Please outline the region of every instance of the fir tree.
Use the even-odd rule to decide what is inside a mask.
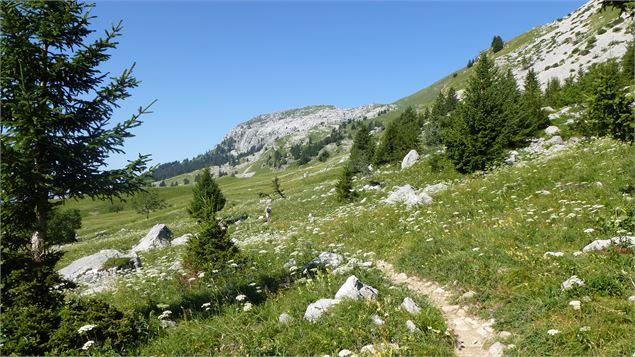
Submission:
[[[353,189],[353,184],[352,179],[354,174],[352,170],[346,165],[336,185],[336,193],[338,200],[346,202],[347,201],[351,201],[357,197],[357,193]]]
[[[375,162],[379,164],[400,162],[409,151],[417,147],[419,135],[421,131],[421,119],[414,109],[409,106],[401,115],[388,125],[384,133],[381,143],[376,151],[375,158]]]
[[[2,126],[0,130],[0,185],[1,245],[2,255],[1,268],[3,339],[3,354],[42,355],[51,350],[48,341],[59,321],[58,313],[63,296],[52,287],[61,281],[54,268],[60,254],[47,251],[53,243],[49,236],[50,217],[54,207],[68,199],[87,197],[104,199],[139,192],[145,183],[143,175],[147,168],[148,156],[140,156],[121,169],[103,169],[110,153],[123,153],[122,146],[125,139],[132,137],[131,130],[141,124],[139,117],[148,111],[143,107],[128,120],[112,126],[110,122],[114,107],[130,96],[129,91],[140,83],[133,76],[131,67],[110,81],[99,69],[110,56],[108,52],[116,47],[122,24],[115,25],[101,38],[88,39],[94,31],[89,28],[89,5],[74,1],[1,1],[0,6],[0,56],[2,60],[0,71]]]
[[[350,168],[353,173],[360,173],[358,172],[367,173],[368,171],[368,166],[373,162],[375,145],[370,134],[369,126],[362,124],[356,133],[353,142],[350,154],[349,165]]]
[[[191,217],[200,221],[209,220],[224,207],[226,200],[218,185],[207,168],[201,171],[200,178],[193,188],[193,197],[188,208],[188,212]]]
[[[503,40],[500,36],[497,35],[493,37],[491,45],[491,48],[494,53],[496,53],[503,49],[504,45],[504,41]]]
[[[622,141],[633,142],[633,138],[635,127],[633,106],[633,98],[628,95],[628,89],[624,88],[621,80],[618,65],[614,62],[610,62],[600,68],[586,101],[586,111],[582,123],[582,129],[586,134],[602,136],[607,135]]]
[[[502,158],[504,148],[509,144],[509,138],[505,135],[509,130],[507,126],[509,113],[513,106],[511,102],[515,96],[509,76],[501,76],[493,61],[486,55],[481,55],[476,63],[473,76],[469,79],[464,95],[463,101],[451,115],[450,126],[444,131],[443,140],[448,156],[455,166],[457,171],[466,173],[484,169],[489,165]]]
[[[547,82],[547,86],[545,90],[544,98],[545,104],[557,108],[561,106],[561,90],[562,90],[560,82],[558,78],[552,78]]]
[[[543,104],[543,99],[542,94],[536,73],[531,68],[527,74],[524,83],[524,91],[520,97],[518,109],[515,116],[516,120],[512,128],[513,131],[510,139],[513,145],[521,145],[525,143],[526,139],[534,134],[537,130],[545,128],[550,123],[547,114],[542,110]]]
[[[185,249],[184,262],[185,266],[191,271],[195,272],[202,271],[224,270],[227,266],[227,261],[233,259],[238,252],[238,250],[229,237],[225,228],[219,224],[217,220],[213,217],[211,205],[203,209],[209,218],[201,223],[199,233],[188,241]]]
[[[622,68],[622,73],[627,83],[632,82],[635,78],[635,57],[634,46],[632,42],[627,48],[626,52],[622,58],[621,64]]]

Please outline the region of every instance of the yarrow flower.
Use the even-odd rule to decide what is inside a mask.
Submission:
[[[78,333],[81,334],[88,331],[92,330],[92,329],[97,326],[90,324],[82,326],[78,329]]]
[[[172,313],[172,311],[168,310],[164,310],[162,314],[157,317],[159,318],[157,319],[162,320],[169,317]]]
[[[252,304],[249,302],[248,302],[244,304],[243,311],[248,311],[252,309]]]
[[[239,295],[235,297],[237,298],[234,298],[238,301],[244,301],[246,299],[246,295],[242,294]]]
[[[211,303],[209,302],[203,304],[202,303],[201,308],[207,308],[211,306]]]
[[[83,345],[82,350],[87,350],[92,346],[94,345],[95,341],[91,340],[88,341]]]

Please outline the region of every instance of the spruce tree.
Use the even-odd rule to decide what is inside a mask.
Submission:
[[[202,221],[208,220],[223,208],[226,202],[226,200],[218,185],[210,173],[209,169],[205,168],[200,174],[200,178],[193,187],[193,197],[188,208],[188,212],[192,218]]]
[[[558,78],[552,78],[547,82],[547,86],[545,90],[544,97],[545,104],[552,107],[559,108],[561,105],[561,100],[562,90],[560,82]]]
[[[586,105],[586,111],[583,117],[582,128],[586,135],[610,136],[616,139],[629,142],[633,142],[633,138],[635,127],[633,105],[633,97],[629,95],[628,89],[624,88],[621,80],[618,65],[614,62],[610,62],[598,69],[599,72],[594,80],[592,88],[587,98]]]
[[[484,169],[489,165],[502,158],[504,148],[509,144],[509,137],[505,134],[509,131],[507,127],[508,117],[513,108],[512,100],[516,95],[511,83],[512,77],[500,75],[494,63],[487,55],[483,54],[479,58],[474,67],[474,75],[470,78],[461,103],[451,115],[448,128],[444,132],[443,139],[448,157],[453,163],[457,171],[466,173]]]
[[[525,143],[527,138],[531,137],[537,130],[542,129],[549,125],[549,120],[547,114],[542,110],[543,104],[543,98],[537,76],[533,69],[529,69],[524,82],[524,90],[520,98],[517,112],[515,116],[516,119],[512,129],[511,141],[513,145],[521,145]]]
[[[116,48],[121,24],[112,27],[103,38],[91,38],[94,31],[89,28],[89,5],[74,1],[1,1],[0,6],[0,55],[2,62],[0,74],[2,126],[0,130],[0,184],[2,188],[0,195],[1,245],[2,256],[1,267],[3,342],[3,354],[42,355],[51,350],[47,343],[59,320],[58,313],[63,297],[53,286],[59,283],[60,279],[54,268],[61,254],[47,250],[53,243],[49,238],[49,221],[54,207],[66,200],[85,197],[110,198],[137,192],[143,188],[148,156],[140,156],[121,169],[104,169],[109,154],[122,152],[124,140],[133,136],[130,130],[141,124],[139,117],[148,111],[143,107],[129,119],[114,125],[109,123],[115,106],[130,96],[129,90],[140,84],[133,76],[133,66],[112,80],[98,68],[110,57],[109,51]]]
[[[336,185],[336,193],[338,200],[345,202],[351,201],[357,197],[357,193],[353,189],[353,183],[352,179],[354,174],[350,167],[346,166],[343,171]]]
[[[421,131],[421,118],[412,107],[408,107],[402,114],[387,126],[380,144],[376,151],[375,158],[375,162],[379,164],[400,162],[409,151],[417,147],[419,135]]]
[[[634,46],[632,42],[627,48],[626,52],[622,58],[621,64],[623,77],[627,84],[632,82],[635,78],[635,55]]]
[[[367,125],[362,124],[355,135],[350,153],[349,166],[353,173],[360,173],[358,172],[367,173],[368,171],[368,166],[373,162],[375,145],[370,135],[370,131]]]
[[[496,53],[503,49],[504,45],[504,41],[503,40],[500,36],[497,35],[493,37],[491,45],[491,48],[494,53]]]

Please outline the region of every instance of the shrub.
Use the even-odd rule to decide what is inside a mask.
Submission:
[[[349,167],[345,167],[336,185],[336,192],[338,200],[343,201],[351,201],[359,195],[353,189],[352,181],[353,173]]]
[[[409,151],[417,147],[419,135],[421,128],[421,118],[413,108],[409,107],[397,118],[387,126],[384,136],[379,147],[377,148],[375,156],[375,162],[379,164],[400,162]]]
[[[54,210],[50,218],[48,225],[48,232],[49,244],[64,244],[71,243],[76,241],[76,230],[81,228],[81,217],[79,209],[68,209],[66,210]]]
[[[56,354],[84,355],[125,354],[130,354],[130,349],[147,331],[147,327],[141,318],[131,313],[125,313],[106,303],[98,300],[83,300],[77,299],[69,302],[60,312],[60,325],[51,338],[51,353]],[[84,332],[79,332],[80,328],[87,325],[95,325],[90,329]],[[85,343],[92,340],[94,345],[86,349],[82,349]]]
[[[238,248],[234,245],[228,236],[225,228],[220,226],[215,219],[211,219],[201,224],[199,234],[191,238],[187,244],[183,261],[185,266],[192,271],[205,271],[222,270],[227,267],[227,262],[235,257],[238,252]]]
[[[123,257],[119,258],[113,257],[105,261],[101,269],[102,270],[107,270],[113,268],[121,269],[129,267],[133,267],[133,264],[131,258],[127,257]]]
[[[504,42],[501,37],[497,35],[493,37],[491,45],[491,48],[494,53],[496,53],[503,49],[504,45]]]
[[[225,207],[226,200],[218,185],[212,176],[208,169],[204,169],[201,174],[200,179],[193,187],[193,197],[188,208],[188,212],[192,218],[200,220],[205,220],[209,219]]]
[[[326,150],[324,150],[320,152],[317,159],[321,162],[325,162],[330,156],[329,152]]]
[[[165,199],[160,198],[157,189],[149,189],[151,190],[141,192],[135,195],[133,199],[132,204],[136,211],[140,214],[144,214],[148,219],[150,212],[159,210],[168,207]]]
[[[114,213],[117,213],[123,210],[124,208],[122,204],[120,203],[114,203],[110,205],[107,207],[108,212]]]

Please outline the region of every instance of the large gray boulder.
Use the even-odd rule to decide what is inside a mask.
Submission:
[[[418,160],[419,159],[419,155],[416,150],[411,150],[403,159],[401,165],[401,169],[403,170],[408,168],[414,165]]]
[[[334,305],[336,305],[342,301],[338,299],[321,299],[308,305],[304,315],[304,319],[310,322],[315,322]]]
[[[411,298],[407,297],[405,297],[401,305],[402,308],[409,313],[414,315],[418,315],[421,311],[421,310]]]
[[[97,272],[102,269],[105,262],[112,258],[120,258],[125,257],[125,254],[113,249],[107,249],[91,255],[83,257],[74,261],[70,264],[59,271],[60,275],[69,280],[78,281],[81,276],[87,273]]]
[[[429,204],[432,202],[432,198],[427,193],[422,191],[418,192],[413,189],[409,184],[399,187],[389,195],[387,199],[384,202],[388,204],[393,204],[402,203],[410,207],[422,204]]]
[[[171,243],[172,246],[177,246],[187,244],[187,243],[193,236],[192,234],[188,233],[181,236],[172,240]]]
[[[349,299],[358,300],[362,299],[371,300],[375,300],[377,296],[378,292],[376,289],[359,281],[357,277],[352,274],[340,288],[337,292],[335,296],[336,299]]]
[[[140,240],[138,244],[131,249],[131,252],[146,252],[153,249],[163,247],[170,246],[170,241],[173,236],[172,232],[169,230],[165,224],[157,224],[149,231],[145,237]]]
[[[582,251],[586,253],[594,251],[603,250],[608,248],[612,245],[615,245],[627,247],[631,247],[635,246],[635,236],[618,236],[610,239],[602,240],[596,240],[585,246]]]

